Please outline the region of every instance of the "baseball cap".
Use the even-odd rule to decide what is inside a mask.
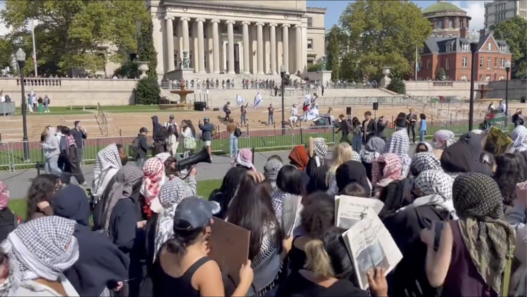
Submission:
[[[140,133],[149,132],[147,128],[145,127],[142,127],[142,129],[141,127],[139,131]]]
[[[208,117],[204,117],[204,120],[210,120],[210,118]]]
[[[170,114],[169,117],[169,119],[174,119],[174,115],[172,114]]]
[[[215,202],[206,200],[194,196],[185,198],[177,205],[173,218],[174,222],[174,229],[183,230],[187,230],[200,229],[206,227],[209,223],[213,215],[218,213],[221,209],[219,204]]]

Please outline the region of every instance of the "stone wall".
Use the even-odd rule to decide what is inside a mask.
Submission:
[[[510,80],[508,83],[508,98],[513,99],[521,99],[522,96],[527,96],[527,80],[525,79],[521,80],[517,79],[518,80]],[[506,81],[493,81],[488,84],[487,87],[492,90],[487,94],[486,98],[505,98],[506,88]]]
[[[456,96],[462,98],[466,97],[466,99],[470,97],[470,81],[405,81],[406,88],[406,92],[408,95],[419,96],[429,96],[433,97],[438,96]],[[475,89],[478,89],[480,84],[489,84],[485,81],[480,82],[476,82]],[[475,92],[476,97],[479,93]]]
[[[32,89],[36,93],[37,97],[48,95],[51,101],[51,106],[74,106],[95,105],[99,103],[102,105],[126,105],[135,103],[134,89],[137,83],[135,79],[102,79],[62,78],[25,78],[25,89],[26,97]],[[8,94],[15,103],[19,106],[21,101],[21,82],[19,78],[0,78],[0,90],[3,90],[3,95]]]

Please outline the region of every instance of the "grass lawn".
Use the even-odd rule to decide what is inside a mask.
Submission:
[[[145,112],[166,112],[161,110],[157,105],[126,105],[124,106],[102,106],[103,111],[107,113],[124,113]],[[86,110],[84,110],[82,105],[69,107],[67,106],[56,107],[50,106],[51,113],[43,113],[42,115],[48,116],[57,115],[68,115],[89,114],[91,110],[91,112],[96,112],[97,108],[96,104],[88,106],[84,106]],[[176,112],[195,112],[192,110],[172,110],[166,111],[171,113]],[[21,107],[16,107],[16,114],[21,116]],[[28,113],[28,116],[37,115],[41,115],[37,111],[33,113]]]
[[[220,188],[222,180],[207,180],[205,181],[199,181],[197,187],[198,196],[208,199],[211,192],[215,189]],[[26,205],[27,207],[26,199],[12,199],[9,204],[9,208],[16,214],[24,219],[26,212]]]

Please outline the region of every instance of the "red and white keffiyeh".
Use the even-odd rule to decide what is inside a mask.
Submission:
[[[386,179],[395,180],[399,180],[402,176],[402,162],[399,156],[393,153],[386,153],[381,155],[376,159],[372,165],[372,184],[376,184],[380,181]],[[381,173],[381,166],[379,166],[379,163],[385,163],[384,168]]]
[[[143,181],[141,189],[141,193],[144,197],[147,205],[150,205],[152,201],[158,197],[159,191],[161,187],[165,180],[165,167],[162,161],[158,158],[154,157],[149,159],[144,163],[143,168]]]

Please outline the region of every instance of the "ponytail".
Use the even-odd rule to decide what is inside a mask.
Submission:
[[[178,256],[179,257],[183,257],[186,253],[186,245],[176,234],[174,237],[170,239],[165,243],[167,251],[172,254],[174,254]]]
[[[198,239],[203,234],[204,228],[195,229],[187,230],[179,230],[174,227],[174,233],[173,237],[166,241],[165,245],[168,252],[174,254],[178,257],[181,258],[186,255],[187,247],[195,243]]]
[[[325,277],[335,277],[334,271],[332,267],[330,259],[324,247],[324,243],[320,240],[311,240],[306,244],[304,249],[306,256],[306,261],[305,268],[313,272],[317,275]]]

